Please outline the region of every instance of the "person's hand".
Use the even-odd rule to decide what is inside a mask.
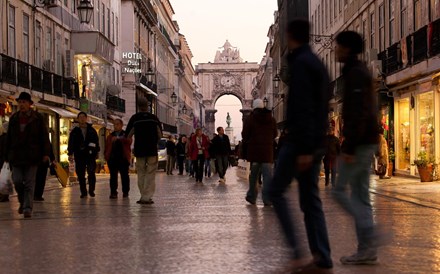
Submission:
[[[313,155],[299,155],[297,158],[297,168],[299,172],[304,171],[309,169],[310,168],[311,168],[313,161]]]
[[[68,158],[69,162],[71,162],[75,159],[74,158],[71,154]]]
[[[355,156],[353,155],[343,153],[341,157],[344,162],[347,163],[354,163],[355,161]]]
[[[43,162],[46,163],[50,163],[50,157],[48,156],[43,156]]]

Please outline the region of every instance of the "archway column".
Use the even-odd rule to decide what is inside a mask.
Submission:
[[[212,137],[215,132],[215,113],[218,111],[215,109],[209,109],[205,110],[205,126],[206,130],[205,134],[206,134],[210,137]]]
[[[241,109],[240,111],[242,114],[242,119],[243,125],[251,113],[252,111],[252,109]]]

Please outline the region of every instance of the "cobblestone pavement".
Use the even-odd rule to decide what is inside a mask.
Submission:
[[[244,198],[248,183],[238,179],[233,169],[228,171],[226,184],[218,184],[216,178],[206,179],[204,185],[196,185],[194,181],[186,176],[168,176],[161,172],[157,174],[157,189],[154,205],[136,205],[139,196],[135,176],[131,176],[131,190],[129,199],[109,200],[108,177],[99,177],[95,198],[79,199],[79,185],[62,189],[53,186],[45,194],[45,202],[35,203],[33,219],[25,220],[17,212],[18,204],[15,196],[11,198],[11,203],[0,203],[0,273],[271,273],[284,265],[288,250],[285,245],[272,209],[263,207],[261,199],[256,206],[247,205]],[[341,212],[332,200],[328,189],[322,188],[321,193],[325,209],[335,266],[334,273],[440,273],[440,211],[380,195],[372,195],[377,220],[394,231],[395,237],[392,244],[380,250],[380,264],[375,266],[342,266],[338,260],[340,256],[350,254],[355,248],[355,238],[351,219]],[[305,240],[301,215],[298,210],[296,188],[294,184],[291,191],[293,209],[300,224],[301,236]]]

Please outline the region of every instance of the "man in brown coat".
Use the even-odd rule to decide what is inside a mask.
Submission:
[[[276,122],[270,110],[264,108],[264,103],[260,98],[253,101],[253,111],[245,122],[242,134],[242,142],[246,147],[244,158],[250,162],[249,189],[245,198],[248,203],[255,205],[258,193],[256,186],[258,179],[261,173],[263,177],[263,188],[262,195],[264,206],[271,206],[266,190],[268,184],[271,180],[273,175],[274,149],[274,141],[277,136],[277,131]]]

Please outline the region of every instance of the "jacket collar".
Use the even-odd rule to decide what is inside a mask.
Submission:
[[[311,48],[309,44],[305,44],[293,50],[291,50],[288,56],[290,59],[294,59],[295,58],[299,55],[305,52],[310,52],[311,50]]]

